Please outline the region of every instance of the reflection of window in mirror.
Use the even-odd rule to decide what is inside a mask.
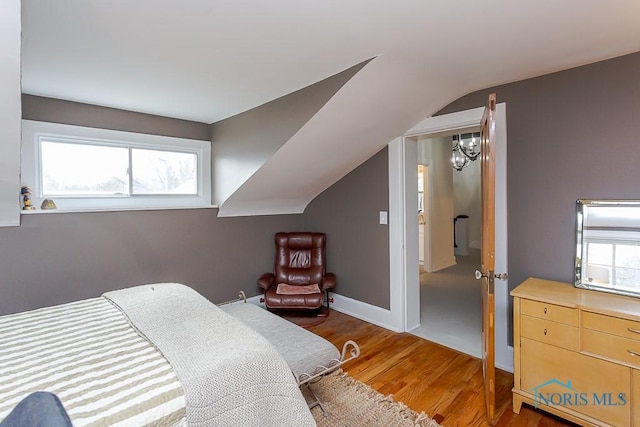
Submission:
[[[587,268],[586,271],[586,279],[590,282],[602,283],[609,284],[614,287],[626,287],[634,289],[640,289],[640,246],[636,243],[610,241],[606,242],[587,241],[587,251],[585,260]]]
[[[579,200],[577,221],[576,286],[587,288],[640,296],[640,201],[591,201]]]

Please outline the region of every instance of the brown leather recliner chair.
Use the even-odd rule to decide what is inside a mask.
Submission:
[[[328,291],[336,286],[336,274],[326,272],[326,259],[325,252],[326,236],[322,233],[301,232],[285,233],[280,232],[275,235],[276,251],[275,269],[273,273],[265,273],[258,279],[257,283],[264,291],[264,301],[267,308],[275,310],[316,310],[315,315],[327,315],[329,302]],[[327,300],[327,308],[323,307],[323,302]]]

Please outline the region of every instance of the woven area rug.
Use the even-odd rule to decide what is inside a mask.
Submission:
[[[338,371],[311,385],[312,390],[323,404],[329,415],[324,416],[320,407],[316,406],[311,411],[316,422],[319,427],[364,427],[375,426],[412,427],[416,426],[435,427],[441,426],[424,413],[416,413],[401,402],[394,402],[392,396],[385,396],[365,384],[354,379],[344,372]],[[313,399],[307,390],[302,389],[308,401]]]

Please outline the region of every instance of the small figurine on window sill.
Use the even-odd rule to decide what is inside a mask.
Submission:
[[[21,189],[21,194],[23,202],[23,206],[22,209],[25,210],[33,210],[37,209],[31,204],[31,190],[29,186],[22,186]]]

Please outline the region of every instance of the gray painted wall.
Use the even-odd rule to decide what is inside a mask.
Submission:
[[[640,156],[632,150],[640,132],[640,52],[618,58],[472,93],[453,102],[437,114],[443,114],[483,106],[490,92],[497,92],[498,102],[507,102],[508,164],[508,248],[510,283],[512,289],[528,277],[538,277],[570,283],[573,278],[573,263],[575,248],[575,201],[579,198],[640,198]],[[305,210],[305,224],[327,232],[329,249],[329,268],[342,271],[337,293],[385,308],[389,305],[388,280],[389,274],[388,251],[388,229],[377,224],[377,211],[388,205],[388,166],[379,153],[319,196]],[[375,184],[367,195],[360,191],[369,178]]]
[[[166,136],[211,141],[211,125],[197,122],[164,117],[68,101],[22,94],[22,119],[91,127]]]
[[[388,169],[386,148],[317,197],[302,215],[219,219],[214,209],[107,213],[47,214],[23,217],[22,227],[0,229],[0,314],[73,300],[141,282],[172,280],[186,281],[215,302],[235,297],[239,283],[251,295],[256,295],[255,277],[273,267],[273,233],[283,230],[318,230],[328,234],[328,267],[338,275],[340,294],[385,308],[389,306],[388,228],[378,224],[378,211],[388,209]],[[496,91],[499,102],[507,102],[508,154],[509,271],[511,288],[530,276],[571,282],[574,252],[574,210],[576,198],[640,198],[638,156],[632,149],[640,130],[640,53],[477,92],[449,104],[441,113],[457,111],[484,105],[487,93]],[[43,119],[28,106],[24,118]],[[198,130],[187,131],[200,135],[202,124],[193,124]]]
[[[163,281],[178,281],[192,286],[215,303],[234,298],[240,288],[250,296],[259,294],[255,279],[264,272],[272,270],[275,253],[274,234],[279,231],[323,231],[328,233],[328,266],[338,277],[338,293],[387,308],[389,303],[388,228],[377,224],[378,210],[388,210],[388,180],[387,155],[385,149],[320,195],[304,215],[218,218],[216,209],[138,211],[90,213],[52,213],[23,216],[21,227],[0,229],[0,315],[97,296],[107,291],[143,283]],[[165,118],[39,97],[24,95],[24,118],[28,119],[198,139],[209,139],[210,125]],[[278,121],[289,109],[283,103],[283,108],[271,110],[271,121]]]
[[[273,235],[279,231],[302,230],[302,216],[282,216],[239,218],[216,218],[217,209],[194,209],[90,213],[55,213],[22,216],[22,226],[0,228],[0,315],[97,296],[107,291],[145,283],[176,281],[190,285],[215,303],[235,298],[239,290],[244,290],[248,296],[258,295],[256,280],[262,273],[273,269],[274,251]]]
[[[211,300],[218,302],[234,298],[241,289],[251,296],[259,294],[256,280],[263,272],[272,270],[275,251],[273,237],[276,232],[302,230],[303,220],[301,215],[269,217],[217,218],[217,209],[196,209],[89,213],[54,213],[23,215],[21,227],[0,229],[0,315],[96,296],[109,290],[158,281],[178,281],[191,285]],[[24,100],[24,118],[78,125],[206,140],[210,140],[210,125],[25,95]]]
[[[530,276],[572,283],[575,249],[575,201],[580,198],[640,199],[640,155],[635,149],[640,133],[640,53],[625,56],[569,70],[475,92],[457,100],[446,107],[440,113],[454,112],[485,105],[489,92],[496,92],[498,101],[507,103],[507,135],[508,257],[509,287],[513,288]]]
[[[379,211],[388,211],[388,151],[386,147],[343,178],[312,201],[304,212],[305,225],[308,229],[325,232],[327,236],[327,265],[330,271],[336,273],[338,281],[335,293],[387,309],[390,301],[389,288],[389,244],[388,225],[379,225]]]
[[[495,92],[499,102],[507,102],[507,161],[509,257],[510,286],[514,287],[522,281],[532,276],[572,283],[575,251],[575,201],[579,198],[640,198],[640,155],[633,148],[640,134],[640,53],[618,58],[540,77],[496,87],[470,94],[452,103],[439,113],[445,113],[463,110],[484,105],[489,92]]]
[[[575,201],[579,198],[640,198],[640,180],[639,155],[634,153],[633,146],[640,132],[640,53],[626,56],[540,77],[479,91],[456,100],[438,113],[443,114],[483,106],[489,93],[497,92],[498,102],[507,102],[509,261],[510,287],[514,287],[528,277],[538,277],[570,283],[573,277],[573,263],[575,247]],[[388,205],[388,165],[385,149],[316,198],[305,211],[305,225],[324,230],[328,235],[328,266],[340,275],[337,293],[385,308],[389,305],[388,229],[377,224],[378,210],[386,210]],[[369,194],[362,193],[363,188],[370,188]]]

